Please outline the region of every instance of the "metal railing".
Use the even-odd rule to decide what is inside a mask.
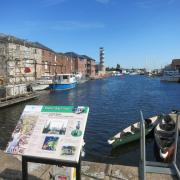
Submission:
[[[140,144],[141,156],[139,170],[140,174],[140,178],[141,180],[145,180],[146,178],[146,173],[156,173],[161,174],[176,175],[180,180],[180,172],[176,164],[176,160],[177,148],[179,132],[178,125],[179,127],[179,118],[180,112],[177,112],[176,117],[176,127],[175,144],[175,149],[173,157],[173,159],[172,163],[164,163],[158,162],[146,161],[146,157],[145,134],[145,128],[144,119],[142,111],[140,111],[141,117],[141,121],[140,125],[141,129],[141,135]]]

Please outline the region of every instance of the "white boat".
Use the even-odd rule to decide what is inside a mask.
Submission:
[[[53,77],[53,81],[49,86],[50,89],[53,90],[64,90],[71,89],[76,87],[77,82],[76,78],[74,74],[58,74]]]
[[[178,70],[167,70],[165,71],[164,72],[162,78],[161,76],[161,81],[174,82],[180,82],[180,74]]]
[[[53,75],[42,75],[44,76],[40,76],[42,77],[38,79],[33,83],[31,84],[33,91],[38,91],[46,89],[49,87],[49,84],[52,84]]]
[[[124,73],[116,72],[115,71],[114,76],[122,76],[123,74]]]
[[[138,75],[138,73],[136,72],[130,72],[129,75]]]

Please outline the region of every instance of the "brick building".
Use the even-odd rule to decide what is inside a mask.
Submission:
[[[180,73],[180,59],[173,59],[171,65],[172,68],[178,70],[179,70]]]
[[[52,49],[47,49],[43,48],[42,51],[42,61],[40,65],[41,65],[42,75],[54,75],[56,70],[56,64],[57,58],[56,53],[51,50]]]
[[[94,77],[96,73],[95,71],[96,69],[96,65],[95,60],[85,55],[82,55],[82,58],[83,56],[85,60],[86,58],[86,76],[90,77]]]
[[[57,56],[57,66],[58,64],[57,70],[57,74],[64,74],[75,73],[75,58],[62,53],[58,53]]]
[[[7,81],[7,83],[17,84],[20,83],[31,82],[38,78],[39,78],[43,75],[50,75],[70,73],[74,73],[74,74],[78,73],[82,74],[82,76],[86,77],[90,77],[95,76],[95,60],[85,55],[80,55],[76,53],[72,52],[62,53],[57,53],[51,49],[37,42],[32,42],[3,34],[0,34],[0,80]]]
[[[31,82],[35,80],[36,76],[41,76],[41,73],[40,68],[37,68],[38,72],[37,74],[36,70],[36,63],[40,64],[41,62],[42,56],[42,52],[35,43],[28,42],[28,41],[17,38],[13,36],[9,36],[4,34],[0,34],[0,76],[9,84],[15,84],[26,83]]]
[[[95,60],[85,55],[80,55],[76,53],[72,52],[68,52],[64,54],[69,57],[69,58],[73,60],[74,66],[74,73],[81,73],[85,78],[85,76],[88,77],[94,77],[95,75]]]

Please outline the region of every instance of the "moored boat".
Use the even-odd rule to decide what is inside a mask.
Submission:
[[[33,83],[32,82],[31,86],[33,90],[34,91],[38,91],[42,90],[47,89],[49,88],[49,84],[52,84],[53,75],[42,75],[44,76],[40,76],[42,77],[38,79]]]
[[[176,133],[175,127],[175,123],[171,117],[169,116],[171,115],[163,115],[161,118],[161,119],[158,124],[155,128],[154,133],[155,140],[155,144],[157,148],[159,157],[165,162],[170,160],[174,153],[175,147],[175,131]]]
[[[113,137],[108,140],[108,144],[111,144],[113,149],[117,147],[140,139],[140,122],[138,122],[126,128],[122,131],[118,133]],[[159,119],[159,116],[154,116],[154,117],[147,119],[145,119],[145,134],[148,135],[154,128],[156,126]]]
[[[58,74],[54,76],[53,79],[53,83],[49,85],[49,88],[52,90],[65,90],[75,88],[77,83],[76,79],[74,74]]]
[[[178,70],[167,70],[165,71],[164,72],[162,78],[161,76],[161,81],[168,82],[180,82],[180,74]]]

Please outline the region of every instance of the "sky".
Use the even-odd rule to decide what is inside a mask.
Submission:
[[[125,68],[160,68],[167,64],[170,64],[173,58],[180,58],[180,0],[0,0],[1,4],[0,19],[0,33],[10,34],[31,41],[37,41],[58,52],[67,52],[72,51],[81,54],[87,55],[99,61],[99,47],[104,47],[105,51],[105,66],[114,67],[118,64]]]

